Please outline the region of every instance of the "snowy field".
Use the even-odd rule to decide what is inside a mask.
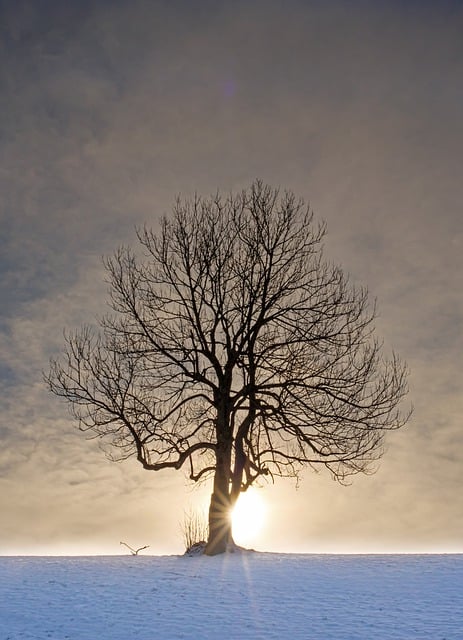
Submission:
[[[214,557],[144,556],[100,557],[0,557],[0,640],[34,639],[109,640],[202,639],[241,640],[251,639],[364,640],[463,640],[463,555],[395,556],[325,556],[254,553]]]

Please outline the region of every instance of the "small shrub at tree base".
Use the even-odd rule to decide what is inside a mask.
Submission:
[[[206,516],[199,511],[197,511],[190,509],[184,513],[184,518],[181,527],[185,549],[187,554],[194,554],[198,553],[199,549],[205,546],[208,538],[208,525]]]

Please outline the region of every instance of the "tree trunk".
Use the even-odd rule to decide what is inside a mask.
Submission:
[[[233,430],[230,424],[230,395],[232,372],[230,366],[225,373],[220,390],[215,395],[217,414],[215,425],[217,438],[216,457],[216,463],[213,488],[209,511],[209,536],[205,551],[206,555],[218,555],[234,548],[232,533],[231,511],[236,501],[237,496],[233,490],[232,474],[231,465],[233,444]]]
[[[227,463],[222,466],[217,465],[216,472],[214,479],[214,490],[211,497],[211,501],[209,511],[209,537],[207,546],[205,551],[206,555],[215,555],[229,551],[233,551],[235,545],[232,533],[232,511],[240,494],[241,481],[244,467],[244,463],[242,464],[241,456],[237,455],[240,459],[238,465],[235,461],[235,470],[230,479],[229,466],[229,456],[225,456]]]
[[[232,440],[227,433],[228,419],[223,419],[225,412],[221,415],[223,421],[220,422],[221,429],[218,429],[218,440],[216,454],[216,466],[214,478],[214,482],[209,511],[209,536],[207,545],[205,551],[206,555],[215,555],[226,552],[228,547],[233,544],[232,533],[230,489],[230,475]]]
[[[232,535],[232,527],[229,496],[212,492],[211,501],[209,511],[209,536],[205,551],[206,555],[212,556],[220,554],[225,552],[234,545]]]

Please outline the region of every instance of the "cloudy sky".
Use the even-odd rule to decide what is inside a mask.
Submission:
[[[175,196],[241,189],[257,178],[302,195],[328,226],[326,253],[379,300],[378,334],[407,361],[411,371],[409,398],[416,410],[407,428],[388,436],[388,449],[375,476],[355,478],[351,487],[339,487],[327,474],[306,473],[298,489],[288,480],[260,490],[267,507],[267,527],[253,545],[271,551],[463,551],[463,297],[463,171],[463,5],[456,1],[218,1],[66,0],[0,0],[0,553],[119,553],[121,540],[159,554],[183,551],[179,526],[184,510],[204,503],[209,487],[194,490],[179,472],[149,473],[130,460],[119,465],[106,460],[96,441],[87,441],[70,420],[66,407],[46,391],[40,373],[62,346],[62,330],[90,321],[105,310],[106,287],[100,258],[122,243],[134,243],[134,225],[146,222],[155,227],[159,216],[169,211]]]

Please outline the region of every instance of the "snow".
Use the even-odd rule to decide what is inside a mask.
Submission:
[[[463,555],[413,555],[351,556],[245,553],[214,557],[153,556],[59,557],[0,557],[0,640],[34,639],[109,640],[216,639],[237,640],[256,639],[359,640],[463,640]]]

